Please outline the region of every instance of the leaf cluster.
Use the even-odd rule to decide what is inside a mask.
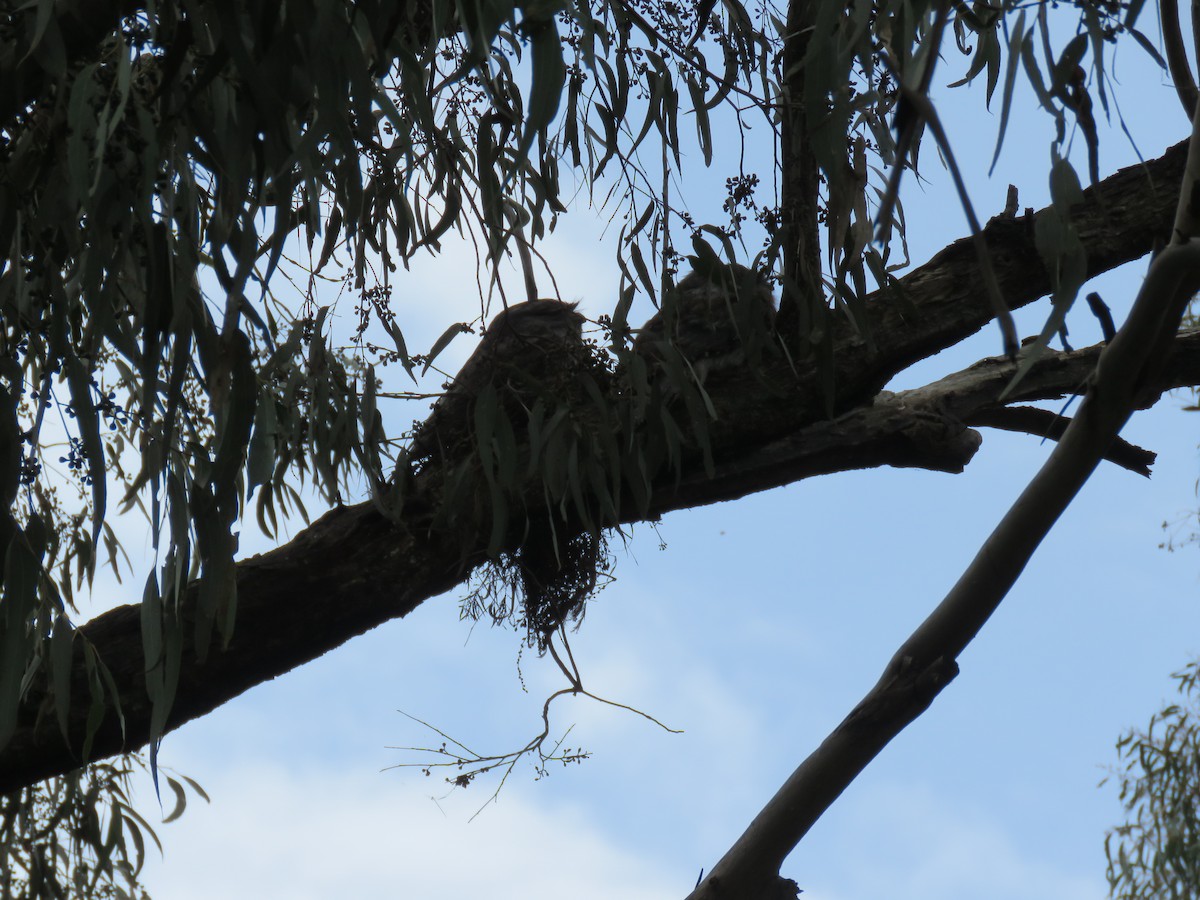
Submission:
[[[673,18],[626,5],[545,10],[442,0],[399,8],[375,3],[154,3],[79,53],[62,32],[53,2],[28,3],[3,21],[3,62],[37,67],[44,90],[17,102],[12,118],[0,123],[0,556],[5,596],[0,611],[0,743],[12,730],[29,684],[53,684],[54,707],[67,739],[79,742],[85,758],[92,734],[108,715],[120,717],[103,662],[96,657],[71,624],[73,590],[93,578],[99,546],[117,571],[123,555],[108,519],[114,487],[122,509],[138,509],[148,518],[156,567],[142,587],[143,647],[155,734],[162,733],[176,688],[178,660],[186,642],[201,656],[229,637],[236,619],[237,524],[254,490],[260,527],[279,529],[279,513],[302,507],[296,483],[306,479],[335,501],[351,471],[365,470],[377,486],[385,475],[387,449],[373,366],[335,349],[311,294],[298,307],[279,300],[271,276],[290,265],[298,236],[310,255],[304,266],[312,279],[344,249],[355,291],[387,291],[397,260],[431,249],[450,228],[479,229],[491,260],[510,240],[536,239],[562,208],[557,160],[588,161],[594,178],[616,158],[624,161],[653,130],[674,141],[678,116],[669,57],[655,49],[661,41],[679,49]],[[572,523],[610,517],[616,489],[580,463],[592,450],[553,408],[533,409],[539,424],[531,464],[545,469],[549,505],[573,506]],[[688,20],[688,60],[678,62],[699,97],[709,75],[696,42],[714,35],[723,49],[727,73],[752,72],[747,16],[732,21],[710,11]],[[92,710],[86,735],[66,735],[70,671],[81,657],[89,674]],[[195,618],[185,623],[179,610],[185,586],[198,577],[202,588]],[[390,328],[397,360],[410,364],[399,326]],[[634,113],[645,115],[631,144],[624,125]]]
[[[1194,897],[1200,890],[1200,811],[1195,800],[1200,794],[1200,709],[1197,705],[1197,691],[1200,686],[1200,663],[1194,663],[1174,675],[1181,700],[1154,714],[1146,731],[1130,731],[1116,745],[1124,766],[1115,774],[1119,782],[1119,797],[1128,816],[1126,823],[1110,831],[1106,837],[1107,875],[1113,900],[1170,900]]]
[[[145,859],[147,838],[162,850],[153,826],[134,809],[130,794],[131,776],[148,765],[142,757],[130,756],[117,763],[96,764],[61,777],[0,797],[0,898],[7,900],[37,900],[51,897],[63,900],[106,900],[112,898],[148,898],[137,880]],[[207,801],[207,796],[193,780],[164,773],[163,779],[174,797],[174,809],[163,821],[170,822],[182,814],[186,806],[188,789]]]
[[[1017,2],[714,4],[183,0],[123,7],[132,10],[103,40],[79,48],[53,0],[32,0],[0,19],[0,66],[39,75],[0,86],[0,745],[7,741],[22,713],[57,717],[66,738],[86,755],[96,729],[120,710],[103,662],[74,629],[74,592],[123,556],[108,516],[113,502],[148,518],[155,565],[141,586],[146,688],[154,702],[153,738],[165,727],[185,643],[201,658],[228,639],[236,623],[238,524],[257,490],[257,522],[276,534],[307,481],[330,503],[364,472],[372,489],[384,490],[393,447],[380,405],[383,367],[413,369],[402,320],[386,305],[398,269],[455,231],[472,237],[495,274],[515,247],[530,284],[535,243],[552,229],[578,185],[620,221],[617,264],[623,274],[610,322],[612,354],[562,402],[555,387],[528,391],[519,412],[481,398],[473,413],[471,458],[458,459],[441,478],[442,525],[483,529],[491,558],[510,556],[532,530],[567,536],[540,545],[577,556],[561,590],[530,625],[539,634],[583,608],[573,599],[604,569],[603,528],[617,521],[624,503],[645,506],[652,490],[688,454],[707,453],[707,429],[716,414],[700,380],[678,359],[674,393],[629,348],[627,318],[638,290],[668,305],[683,254],[677,248],[699,234],[721,243],[726,259],[763,233],[756,269],[780,273],[785,302],[803,305],[800,354],[828,345],[831,309],[868,327],[862,304],[871,282],[888,284],[896,264],[887,244],[871,244],[879,209],[904,226],[883,170],[915,166],[917,145],[893,138],[902,99],[927,97],[943,34],[950,28],[964,54],[972,54],[965,82],[986,73],[988,96],[1002,83],[1002,141],[1018,71],[1056,120],[1054,186],[1061,221],[1049,221],[1037,238],[1056,283],[1056,316],[1070,304],[1083,269],[1069,211],[1079,186],[1065,146],[1077,132],[1096,173],[1092,92],[1107,111],[1105,47],[1122,29],[1132,29],[1141,4],[1078,3],[1078,29],[1060,52],[1040,6],[1035,25]],[[334,338],[329,307],[315,293],[326,266],[346,272],[366,325],[373,316],[392,346],[371,358]],[[688,165],[713,163],[722,153],[714,134],[736,134],[741,145],[717,227],[696,216],[680,188]],[[821,175],[811,195],[784,209],[782,189],[797,161],[777,154],[763,170],[745,162],[753,127],[803,148]],[[804,284],[789,256],[788,235],[797,221],[824,224],[827,274]],[[82,658],[91,705],[86,735],[66,735],[71,670]],[[288,302],[277,291],[280,272],[303,276],[301,302]],[[22,710],[31,684],[53,686],[47,709]],[[189,622],[181,615],[183,590],[200,578],[200,601]]]

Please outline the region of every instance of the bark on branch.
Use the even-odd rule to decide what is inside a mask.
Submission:
[[[917,391],[873,399],[888,375],[984,326],[990,313],[973,281],[973,249],[960,240],[872,301],[876,340],[872,348],[846,330],[837,336],[841,416],[825,422],[811,375],[798,379],[787,369],[729,387],[736,400],[712,430],[717,472],[710,479],[699,466],[656,492],[646,516],[729,499],[815,475],[885,464],[960,472],[980,443],[966,423],[991,406],[1012,373],[1008,361],[991,360]],[[168,730],[204,714],[247,689],[298,666],[456,586],[482,558],[482,546],[465,548],[430,529],[428,511],[409,502],[402,528],[393,527],[368,504],[334,510],[284,546],[238,565],[239,620],[231,645],[199,664],[188,647]],[[71,689],[69,742],[59,733],[47,687],[34,690],[16,736],[0,754],[0,792],[78,767],[89,699],[80,645],[87,640],[109,667],[121,698],[121,719],[111,711],[93,740],[92,759],[138,748],[148,740],[149,716],[138,608],[132,604],[112,611],[83,626],[76,638],[77,675]],[[1169,185],[1178,185],[1183,154],[1177,149],[1139,169],[1120,172],[1091,190],[1079,211],[1094,267],[1110,268],[1146,253],[1156,236],[1170,230]],[[999,273],[1014,307],[1034,299],[1048,288],[1037,272],[1031,273],[1025,225],[1021,220],[989,225]],[[1096,358],[1096,348],[1048,357],[1005,403],[1067,394],[1082,384]],[[1176,364],[1155,383],[1155,390],[1200,383],[1200,353],[1194,335],[1180,340]]]

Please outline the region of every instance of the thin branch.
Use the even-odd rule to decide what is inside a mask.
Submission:
[[[1004,353],[1009,356],[1016,356],[1019,344],[1015,323],[1008,305],[1001,292],[986,242],[954,153],[935,108],[925,94],[905,86],[902,80],[884,56],[885,62],[893,72],[904,100],[914,109],[914,117],[928,124],[949,169],[975,244],[993,314],[1000,328]]]
[[[1160,19],[1168,66],[1177,94],[1187,116],[1190,120],[1196,107],[1198,91],[1188,60],[1181,29],[1178,7],[1178,0],[1160,0]]]
[[[894,119],[893,126],[897,133],[894,167],[888,181],[876,219],[880,239],[885,239],[890,230],[893,216],[893,209],[897,201],[906,160],[911,156],[915,157],[915,145],[925,118],[924,113],[909,100],[911,92],[927,98],[933,75],[939,56],[941,40],[948,20],[951,3],[943,2],[938,6],[925,58],[925,65],[916,88],[909,88],[904,84],[902,75],[886,52],[880,57],[894,79],[902,94]]]
[[[581,694],[597,702],[630,712],[642,717],[669,733],[676,734],[682,734],[685,730],[672,728],[646,712],[626,704],[610,700],[585,690],[580,690]]]
[[[477,753],[435,726],[401,710],[403,715],[434,732],[460,749],[460,753],[448,752],[444,743],[440,748],[406,746],[389,748],[431,755],[436,760],[398,763],[384,769],[420,768],[428,775],[432,769],[456,768],[460,773],[446,781],[457,787],[466,787],[478,777],[498,769],[504,770],[493,792],[471,817],[471,821],[496,800],[518,762],[529,754],[538,754],[534,769],[544,776],[546,763],[554,761],[565,763],[582,761],[591,755],[582,749],[561,753],[562,747],[574,726],[568,727],[548,751],[544,747],[550,733],[549,711],[554,701],[563,696],[585,696],[599,703],[636,714],[670,733],[682,733],[681,729],[672,729],[653,716],[632,706],[603,698],[584,689],[565,628],[561,625],[556,632],[564,647],[569,664],[560,655],[553,642],[553,634],[547,645],[551,658],[567,680],[568,686],[553,692],[544,702],[541,713],[542,730],[519,749],[486,756]]]
[[[1192,0],[1191,5],[1190,15],[1192,34],[1192,45],[1193,55],[1200,60],[1200,0]]]
[[[1058,440],[1063,436],[1072,420],[1055,412],[1037,407],[1017,406],[984,410],[969,418],[966,424],[976,427],[989,427],[1007,431],[1025,433],[1046,439]],[[1118,436],[1104,454],[1104,459],[1144,477],[1149,477],[1156,458],[1155,453],[1127,442]]]
[[[695,51],[693,40],[684,47],[672,40],[656,28],[631,3],[619,2],[621,13],[635,23],[640,31],[665,47],[674,55],[676,61],[689,67],[704,77],[706,82],[711,80],[718,89],[726,93],[733,93],[746,99],[750,107],[766,111],[767,105],[762,98],[748,90],[727,82],[724,77],[712,72],[703,61],[703,55]]]

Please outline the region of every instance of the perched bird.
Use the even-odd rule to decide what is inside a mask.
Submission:
[[[493,528],[492,541],[513,548],[493,558],[491,566],[502,582],[519,586],[523,601],[519,611],[502,602],[486,609],[497,621],[507,619],[523,624],[530,644],[544,652],[551,637],[567,620],[578,620],[596,584],[605,544],[597,521],[586,522],[558,496],[566,487],[560,469],[570,459],[580,467],[597,463],[594,451],[595,418],[586,384],[588,379],[603,393],[609,374],[582,336],[583,317],[574,304],[553,300],[533,300],[508,307],[489,324],[478,346],[415,433],[408,458],[420,470],[439,465],[446,479],[442,514],[450,526]],[[498,536],[495,510],[506,510],[504,533]],[[499,446],[511,448],[506,462],[500,462]],[[530,465],[539,450],[538,465]]]
[[[704,386],[714,374],[740,368],[761,355],[774,322],[775,301],[768,283],[760,273],[741,265],[710,264],[689,274],[664,295],[661,309],[638,331],[632,349],[675,382],[689,367],[699,385]]]
[[[510,421],[520,417],[539,389],[553,389],[571,367],[578,364],[584,347],[582,332],[584,317],[576,311],[576,304],[543,299],[516,304],[500,312],[487,328],[479,344],[441,398],[435,403],[427,420],[415,430],[409,458],[422,465],[432,460],[455,461],[473,452],[471,437],[477,400],[489,385],[494,389]]]

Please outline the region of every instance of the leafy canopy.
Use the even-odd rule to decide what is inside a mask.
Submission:
[[[655,0],[583,3],[424,0],[419,3],[195,0],[99,5],[77,18],[50,0],[8,7],[0,28],[0,296],[0,746],[10,738],[31,684],[52,683],[55,715],[66,736],[72,654],[85,638],[75,629],[75,592],[91,582],[98,561],[128,569],[110,518],[113,507],[146,515],[155,561],[140,590],[143,645],[158,737],[171,704],[184,632],[180,604],[187,583],[200,578],[200,604],[185,636],[203,653],[235,628],[237,524],[252,502],[261,528],[273,534],[309,484],[333,502],[361,475],[382,499],[404,435],[386,433],[379,385],[419,374],[463,326],[453,324],[426,355],[411,353],[390,300],[399,268],[455,233],[472,237],[498,288],[502,262],[515,255],[532,281],[532,253],[581,189],[620,224],[616,261],[624,285],[607,320],[615,354],[625,351],[633,295],[663,296],[697,237],[729,259],[748,255],[780,284],[792,358],[824,358],[828,316],[849,316],[865,328],[861,302],[871,288],[894,282],[891,231],[905,237],[895,185],[914,164],[925,125],[953,161],[927,93],[951,45],[969,60],[956,86],[984,77],[988,101],[1000,87],[999,151],[1020,76],[1059,126],[1052,154],[1052,187],[1062,218],[1037,239],[1056,276],[1056,309],[1063,314],[1082,280],[1080,249],[1067,212],[1080,187],[1065,153],[1072,133],[1083,133],[1095,179],[1093,98],[1108,111],[1106,47],[1135,23],[1142,4],[1078,2],[1059,50],[1046,5],[915,3],[680,4]],[[722,158],[720,134],[776,147],[769,171],[740,167],[728,180],[722,222],[698,222],[687,210],[686,171]],[[581,474],[562,493],[642,490],[678,452],[678,426],[655,420],[609,488]],[[47,822],[109,799],[114,833],[141,828],[112,790],[65,790],[46,787]],[[92,715],[82,754],[103,717],[121,715],[102,658],[85,645]],[[325,277],[356,302],[357,333],[335,339],[314,286]],[[580,502],[592,531],[611,523],[611,504]],[[298,305],[277,291],[281,273],[310,286]],[[5,800],[6,820],[37,803],[15,795]],[[109,861],[114,843],[89,831],[87,841]],[[692,403],[692,424],[702,428],[707,409]]]

